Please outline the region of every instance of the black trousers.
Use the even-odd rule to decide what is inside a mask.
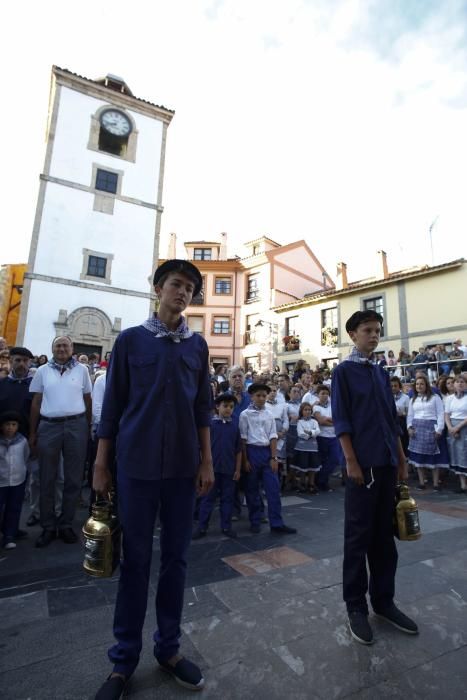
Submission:
[[[393,601],[395,589],[395,577],[398,556],[394,539],[393,520],[397,471],[394,466],[372,468],[374,482],[370,485],[372,478],[370,471],[365,471],[365,485],[359,486],[351,478],[346,482],[345,503],[344,554],[343,575],[343,595],[348,612],[358,611],[368,614],[366,594],[369,589],[371,603],[374,610],[379,611],[389,606]],[[368,588],[367,561],[370,577]]]

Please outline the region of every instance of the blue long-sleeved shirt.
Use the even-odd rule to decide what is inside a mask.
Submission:
[[[230,421],[225,421],[215,415],[212,420],[210,432],[211,436],[211,448],[214,468],[214,472],[233,476],[236,465],[236,457],[241,451],[241,444],[238,419],[234,415]]]
[[[337,437],[349,433],[358,462],[364,470],[372,467],[395,466],[399,464],[398,447],[398,439],[400,432],[395,405],[387,372],[382,368],[373,364],[362,364],[345,360],[334,369],[332,377],[331,398],[333,422]]]
[[[117,467],[131,477],[148,480],[196,476],[200,460],[198,428],[210,426],[212,397],[209,383],[208,348],[205,340],[198,333],[176,343],[168,337],[157,338],[153,333],[142,326],[125,329],[118,337],[114,345],[106,380],[106,387],[98,433],[99,438],[116,439]]]

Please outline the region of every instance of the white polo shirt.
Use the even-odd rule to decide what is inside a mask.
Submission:
[[[71,369],[67,369],[63,374],[46,364],[38,368],[31,382],[29,389],[31,393],[42,393],[41,415],[47,418],[64,417],[84,413],[86,409],[83,397],[84,394],[91,394],[92,386],[87,367],[80,363]]]

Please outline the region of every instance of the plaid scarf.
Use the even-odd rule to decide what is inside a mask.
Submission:
[[[67,369],[72,369],[79,364],[75,358],[71,357],[68,361],[62,364],[56,362],[53,358],[48,361],[48,366],[61,372],[61,373]]]
[[[15,374],[14,370],[11,370],[8,376],[9,379],[16,382],[21,382],[33,377],[33,373],[32,373],[28,370],[27,376],[19,377]]]
[[[170,330],[165,323],[159,320],[156,313],[141,324],[146,329],[155,334],[156,338],[169,337],[174,342],[181,342],[181,340],[189,338],[193,335],[193,331],[189,329],[183,316],[181,316],[180,323],[175,331]]]
[[[346,361],[350,361],[362,364],[370,364],[374,365],[376,362],[374,352],[369,356],[361,352],[355,347],[354,347],[349,355],[346,359]]]
[[[227,423],[232,422],[232,417],[226,418],[221,417],[221,416],[217,414],[212,417],[213,422],[214,421],[222,421],[223,423]]]

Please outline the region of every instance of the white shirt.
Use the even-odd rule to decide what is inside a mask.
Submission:
[[[313,414],[318,414],[323,417],[332,419],[331,401],[329,400],[326,406],[321,405],[320,403],[316,404],[313,408]],[[335,430],[334,426],[328,425],[320,425],[320,431],[321,437],[332,438],[336,437]]]
[[[265,446],[269,446],[271,439],[279,437],[277,435],[275,419],[272,413],[266,408],[260,410],[250,407],[240,413],[239,424],[240,434],[242,439],[246,440],[248,445]]]
[[[289,427],[289,419],[287,410],[287,406],[285,402],[276,401],[275,403],[266,402],[266,409],[270,411],[274,417],[276,421],[276,427],[279,420],[281,423],[281,431],[287,431]]]
[[[304,394],[304,395],[301,400],[302,403],[307,402],[311,404],[312,406],[318,402],[319,402],[319,398],[313,391],[309,391]]]
[[[460,399],[454,394],[448,396],[445,403],[445,413],[448,414],[451,419],[462,420],[467,419],[467,393],[464,393]]]
[[[441,433],[444,427],[444,408],[441,398],[437,395],[433,394],[428,401],[419,397],[409,401],[409,405],[407,419],[407,428],[411,427],[414,419],[432,420],[436,422],[436,432]]]
[[[31,382],[29,389],[31,393],[42,393],[42,400],[40,412],[42,416],[48,418],[63,417],[80,414],[85,412],[84,394],[91,394],[92,386],[87,367],[79,363],[71,369],[66,369],[63,375],[56,369],[47,364],[38,368]]]
[[[280,389],[277,393],[276,398],[276,399],[279,404],[285,404],[286,402],[285,396],[284,395]]]
[[[394,396],[396,408],[398,415],[407,415],[410,401],[408,395],[401,391],[398,396]]]
[[[93,425],[98,425],[100,421],[101,414],[104,396],[106,383],[106,372],[98,377],[95,381],[92,391],[92,421]]]

